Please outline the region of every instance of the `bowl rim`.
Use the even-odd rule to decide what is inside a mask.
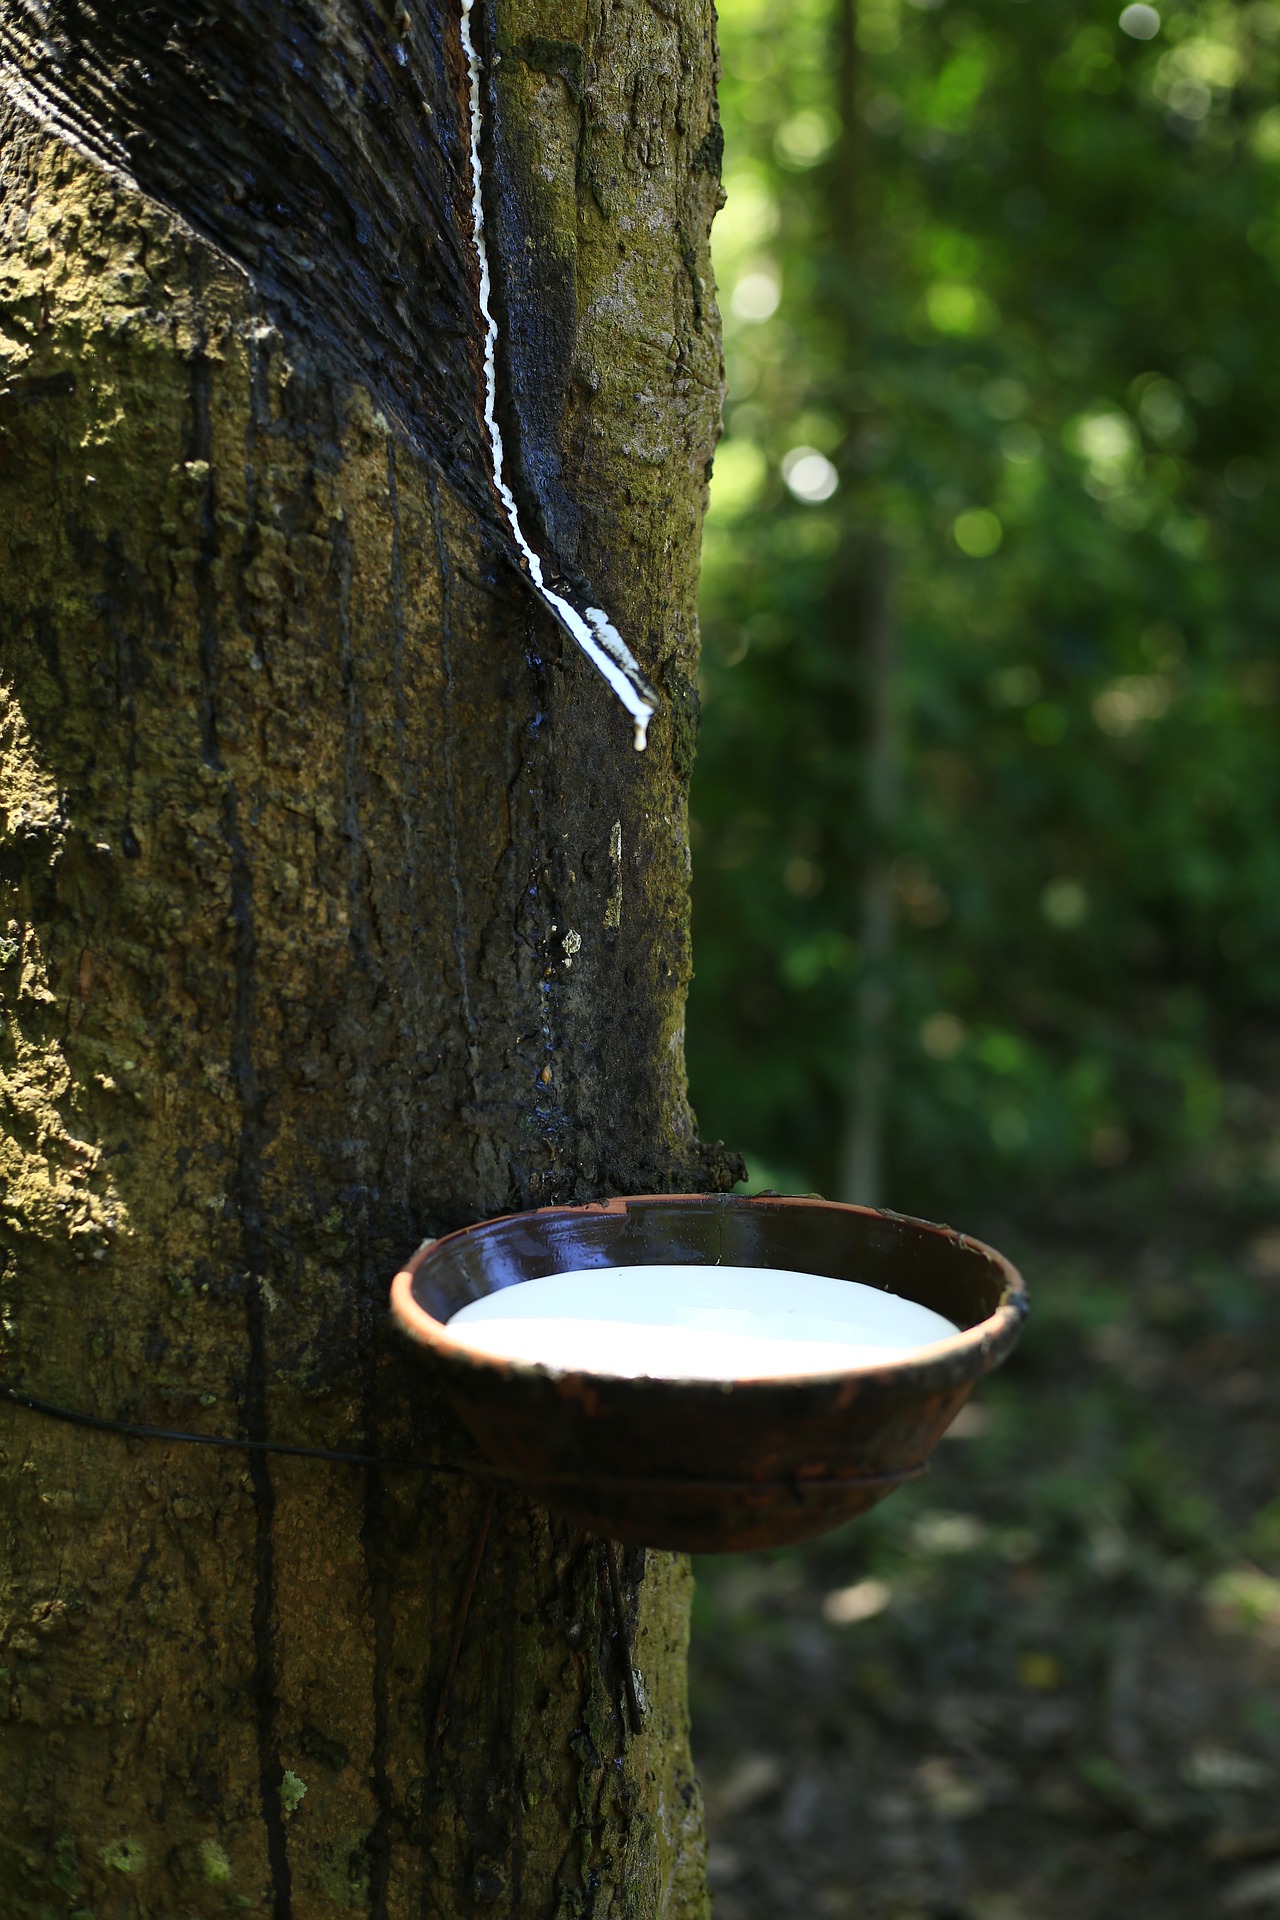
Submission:
[[[993,1367],[1012,1348],[1027,1312],[1028,1295],[1022,1275],[1009,1259],[987,1243],[951,1227],[889,1210],[805,1196],[698,1194],[634,1194],[590,1202],[553,1205],[494,1216],[422,1243],[395,1275],[389,1296],[393,1320],[401,1332],[451,1366],[461,1365],[497,1379],[514,1375],[532,1380],[598,1382],[613,1388],[713,1389],[719,1393],[755,1388],[809,1388],[857,1379],[888,1384],[969,1360],[975,1378]],[[1001,1298],[991,1315],[956,1334],[923,1345],[894,1360],[858,1367],[836,1367],[827,1372],[737,1375],[725,1380],[694,1376],[625,1375],[489,1355],[455,1334],[417,1303],[412,1289],[420,1267],[449,1243],[510,1220],[554,1216],[619,1215],[634,1205],[662,1202],[701,1205],[820,1209],[852,1214],[930,1233],[991,1262],[1003,1280]]]

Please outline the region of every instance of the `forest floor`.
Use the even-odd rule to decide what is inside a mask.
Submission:
[[[1280,1914],[1280,1128],[1280,1103],[1244,1086],[1232,1094],[1234,1121],[1214,1148],[1161,1192],[1120,1177],[1036,1227],[987,1221],[984,1234],[1019,1262],[1032,1290],[1033,1316],[1012,1362],[978,1390],[926,1477],[846,1529],[801,1549],[699,1561],[692,1667],[694,1745],[707,1803],[716,1920],[1212,1920]]]

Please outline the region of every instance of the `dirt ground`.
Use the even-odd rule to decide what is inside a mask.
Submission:
[[[715,1920],[853,1916],[865,1920],[1183,1920],[1280,1915],[1280,1111],[1247,1087],[1236,1094],[1244,1123],[1163,1192],[1136,1179],[1060,1207],[1038,1227],[965,1221],[1017,1259],[1032,1286],[1033,1318],[1014,1360],[977,1393],[925,1479],[842,1531],[801,1550],[699,1561],[692,1674],[695,1748],[707,1798]]]

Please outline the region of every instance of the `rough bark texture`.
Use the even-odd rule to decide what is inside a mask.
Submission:
[[[490,209],[503,324],[506,424],[527,511],[566,574],[586,574],[665,698],[645,756],[632,753],[628,718],[527,590],[485,475],[458,21],[448,10],[344,0],[29,9],[0,5],[10,104],[4,135],[0,428],[0,1239],[3,1377],[55,1402],[135,1420],[447,1463],[467,1451],[427,1377],[387,1337],[386,1282],[421,1238],[496,1211],[611,1192],[726,1185],[734,1169],[698,1145],[686,1101],[680,1027],[688,972],[685,786],[692,752],[697,538],[718,407],[719,348],[705,243],[717,192],[711,0],[488,0]],[[688,1756],[684,1678],[689,1572],[675,1555],[624,1555],[624,1589],[649,1710],[631,1739],[601,1548],[506,1491],[489,1500],[475,1479],[90,1435],[0,1403],[5,1548],[0,1560],[0,1912],[4,1920],[366,1915],[689,1916],[704,1912],[700,1807]],[[473,1600],[451,1665],[460,1604],[480,1547]]]

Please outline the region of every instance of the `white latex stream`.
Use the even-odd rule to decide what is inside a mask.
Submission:
[[[632,717],[636,751],[645,750],[648,724],[655,710],[655,698],[633,654],[603,610],[589,606],[580,611],[546,584],[542,560],[525,535],[515,498],[504,475],[505,452],[497,414],[497,326],[491,306],[492,285],[484,220],[481,148],[482,137],[481,64],[470,28],[474,0],[461,0],[461,38],[469,75],[470,160],[472,183],[472,235],[479,271],[479,304],[484,327],[485,422],[490,444],[492,478],[535,590],[598,670]]]

